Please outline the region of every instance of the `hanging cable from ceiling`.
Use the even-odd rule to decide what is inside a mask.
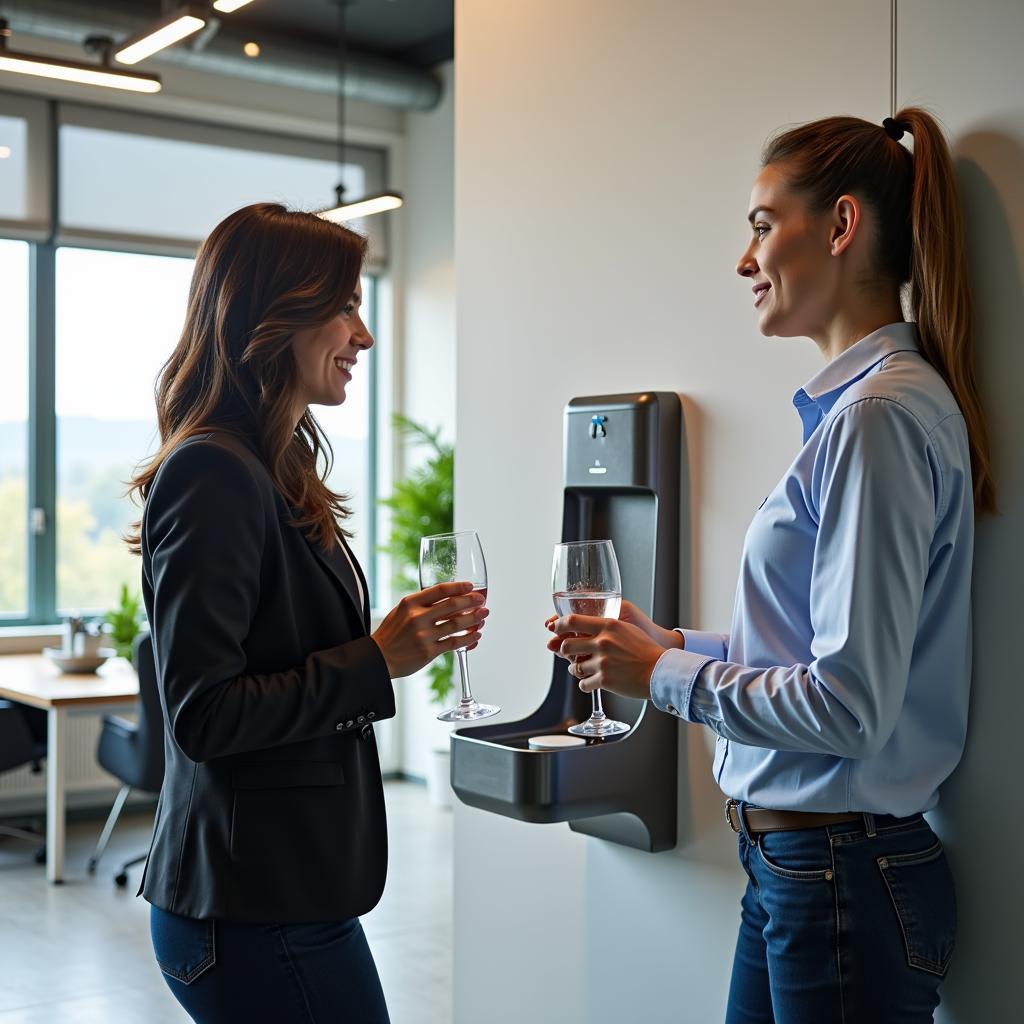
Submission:
[[[344,181],[345,159],[345,118],[346,106],[345,91],[347,64],[347,36],[345,15],[348,0],[337,0],[338,10],[338,74],[337,115],[338,183],[335,189],[336,207],[318,213],[322,218],[340,223],[399,208],[403,205],[403,197],[398,193],[390,190],[364,197],[352,202],[346,202]]]
[[[897,92],[897,34],[898,12],[898,0],[890,0],[890,117],[894,119],[896,114]]]

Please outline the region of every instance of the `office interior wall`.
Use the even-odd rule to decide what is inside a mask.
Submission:
[[[551,672],[541,621],[548,614],[550,550],[560,530],[562,409],[571,396],[659,388],[684,395],[690,448],[693,558],[691,625],[727,630],[742,540],[751,515],[800,447],[800,428],[790,397],[823,364],[811,341],[760,337],[749,286],[733,270],[748,240],[747,205],[763,139],[779,126],[843,112],[880,122],[889,112],[889,4],[784,0],[770,8],[658,0],[622,5],[603,0],[459,0],[456,21],[457,527],[479,529],[489,557],[491,619],[485,641],[471,658],[478,697],[504,705],[506,720],[521,717],[540,703]],[[724,1008],[743,881],[710,770],[710,742],[701,728],[681,726],[679,763],[680,799],[679,846],[671,853],[648,855],[571,833],[564,825],[533,826],[458,805],[455,816],[455,1016],[458,1024],[529,1019],[597,1024],[625,1019],[663,1022],[720,1020]],[[940,1020],[1000,1020],[1021,1001],[1021,981],[1009,962],[1015,948],[1012,852],[1021,824],[1000,812],[1014,784],[1005,770],[1022,701],[1005,640],[1020,613],[1021,417],[1012,395],[1020,383],[1022,72],[1014,50],[1024,31],[1019,2],[984,0],[963,14],[954,0],[918,0],[901,5],[901,101],[929,101],[951,124],[971,207],[971,249],[981,300],[983,378],[992,411],[1005,517],[979,531],[976,701],[968,757],[936,822],[950,842],[964,907],[964,931]],[[989,1013],[971,1012],[982,997]]]
[[[1024,285],[1024,77],[1019,50],[1024,38],[1024,6],[1016,0],[986,0],[969,10],[951,0],[900,0],[902,28],[899,55],[899,103],[928,105],[941,117],[950,134],[964,211],[968,252],[976,309],[979,375],[992,431],[1000,515],[978,523],[973,593],[974,663],[968,742],[963,761],[942,792],[940,805],[930,818],[946,847],[957,882],[959,922],[958,947],[936,1019],[942,1024],[1013,1019],[1024,996],[1016,922],[1024,909],[1021,886],[1017,885],[1014,853],[1024,836],[1024,822],[1006,808],[1022,804],[1013,768],[1024,711],[1024,689],[1019,685],[1014,645],[1024,607],[1024,413],[1020,398],[1024,375]]]

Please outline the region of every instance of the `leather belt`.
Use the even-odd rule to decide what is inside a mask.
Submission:
[[[752,833],[797,830],[855,821],[864,821],[864,815],[855,812],[839,813],[784,811],[750,807],[746,806],[744,812],[747,828]],[[743,831],[736,800],[730,799],[726,802],[725,813],[727,822],[736,834]]]

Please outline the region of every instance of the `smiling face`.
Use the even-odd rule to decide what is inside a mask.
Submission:
[[[787,188],[780,166],[769,164],[759,174],[752,188],[749,217],[753,236],[736,269],[739,274],[749,279],[752,285],[754,306],[759,311],[759,329],[764,336],[817,336],[827,324],[837,303],[839,282],[837,261],[829,258],[834,254],[833,218],[829,215],[815,216],[810,212],[801,196]]]
[[[331,320],[320,326],[302,329],[294,335],[292,344],[296,367],[296,403],[299,417],[306,406],[313,404],[335,406],[345,402],[347,385],[352,379],[360,353],[372,347],[375,341],[360,317],[361,294],[358,288],[341,312]]]

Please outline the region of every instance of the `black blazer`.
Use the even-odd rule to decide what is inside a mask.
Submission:
[[[372,723],[395,715],[394,693],[384,658],[369,634],[369,607],[359,604],[353,571],[341,549],[325,552],[292,522],[296,515],[275,487],[254,446],[222,431],[189,437],[163,461],[147,497],[142,526],[143,593],[152,634],[165,723],[166,767],[150,853],[140,891],[155,906],[186,916],[244,922],[294,923],[343,919],[368,912],[380,899],[386,875],[387,841],[382,782]]]

